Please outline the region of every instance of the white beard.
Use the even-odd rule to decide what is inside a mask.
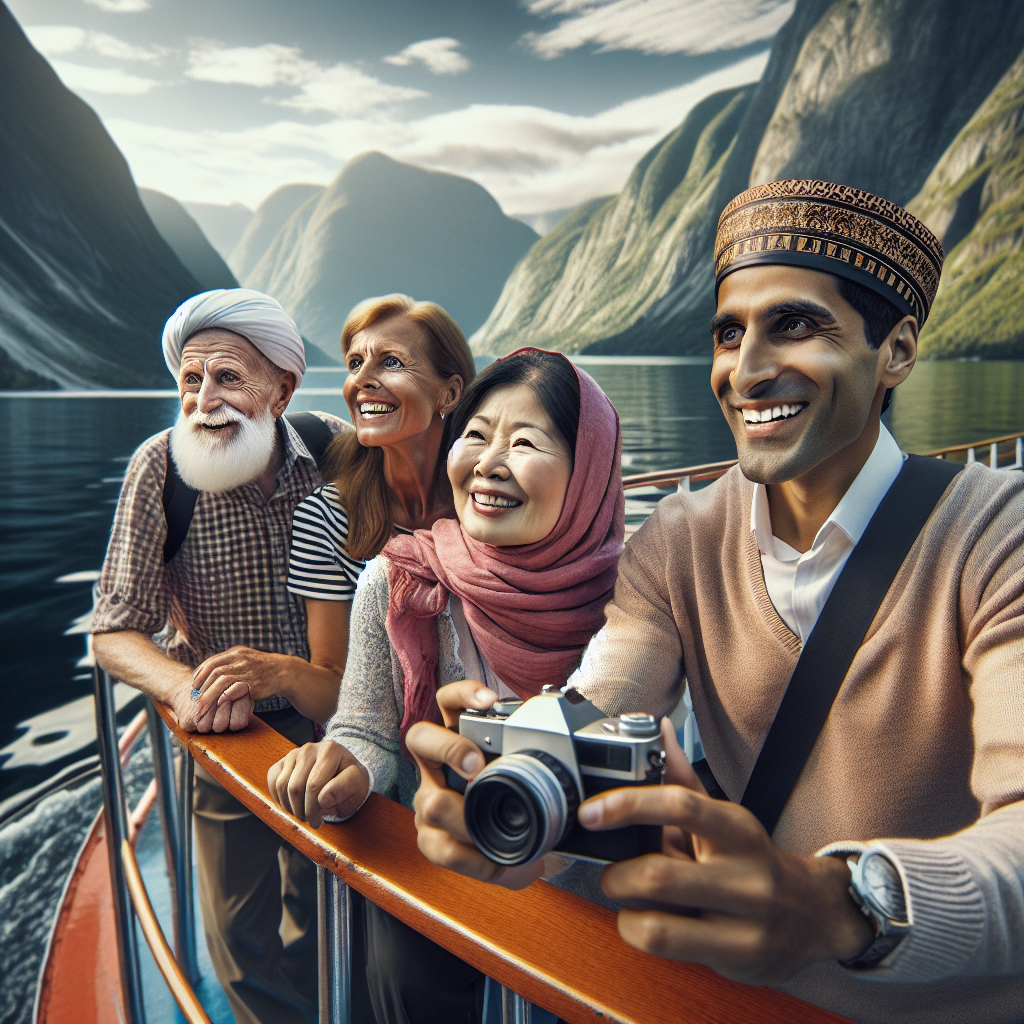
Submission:
[[[276,438],[276,420],[267,408],[256,417],[249,418],[230,407],[223,405],[208,415],[197,411],[188,416],[181,412],[170,436],[170,451],[182,480],[197,490],[210,493],[224,492],[256,480],[270,463]],[[232,438],[203,429],[202,423],[216,426],[231,422],[239,423]]]

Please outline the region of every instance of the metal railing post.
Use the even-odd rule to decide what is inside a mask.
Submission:
[[[185,881],[185,866],[178,855],[182,845],[180,808],[175,781],[174,762],[169,733],[151,699],[147,705],[152,754],[158,790],[158,809],[160,815],[171,896],[173,931],[173,945],[176,962],[193,987],[199,980],[194,914]]]
[[[199,978],[197,961],[193,885],[193,865],[192,848],[194,760],[186,748],[182,746],[179,767],[180,775],[178,791],[178,827],[176,860],[178,867],[179,884],[177,905],[182,932],[182,949],[190,951],[191,961],[187,967],[184,961],[179,960],[179,965],[192,984],[196,984]]]
[[[998,449],[998,443],[992,443],[990,446],[990,452],[989,465],[991,469],[997,469],[999,456]]]
[[[117,934],[118,953],[126,1024],[145,1024],[145,1011],[133,912],[121,857],[122,841],[128,837],[128,819],[118,745],[113,683],[108,673],[96,664],[94,671],[94,687],[97,741],[103,779],[105,835],[108,851]]]
[[[352,927],[351,896],[350,888],[324,867],[317,866],[318,915],[318,991],[320,1024],[351,1024],[351,949]]]
[[[532,1010],[531,1004],[523,997],[515,992],[502,986],[501,991],[501,1018],[502,1024],[531,1024]]]

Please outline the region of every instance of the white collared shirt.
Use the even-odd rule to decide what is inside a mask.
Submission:
[[[764,579],[768,594],[779,616],[802,642],[806,642],[853,548],[858,542],[875,511],[902,468],[904,455],[884,425],[880,425],[879,437],[866,463],[837,506],[818,532],[809,551],[801,553],[772,534],[766,486],[757,484],[752,498],[751,527],[760,551]]]

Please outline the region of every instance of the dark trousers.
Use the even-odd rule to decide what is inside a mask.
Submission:
[[[366,979],[377,1024],[479,1024],[482,1019],[485,977],[482,973],[371,902],[360,898],[364,910],[366,963]],[[353,1024],[360,1024],[360,1017],[353,1012]]]

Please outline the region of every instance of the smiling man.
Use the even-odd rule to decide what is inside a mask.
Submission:
[[[864,558],[882,543],[868,527],[890,489],[902,496],[889,514],[897,525],[920,500],[893,485],[905,470],[903,454],[879,419],[889,395],[914,368],[918,333],[936,291],[943,253],[933,235],[904,209],[862,191],[825,182],[783,181],[754,188],[734,199],[721,216],[716,247],[718,311],[711,324],[714,348],[711,383],[736,440],[740,465],[706,490],[666,498],[626,547],[606,628],[595,638],[581,671],[580,688],[605,711],[669,711],[687,681],[707,761],[697,769],[719,800],[709,798],[666,729],[673,785],[620,791],[582,805],[579,819],[595,829],[639,822],[667,825],[665,853],[611,866],[602,878],[609,897],[654,899],[662,909],[620,911],[620,931],[629,943],[662,956],[700,962],[738,980],[773,984],[858,1022],[1019,1021],[1024,990],[1024,478],[975,464],[942,479],[911,538],[867,631],[824,705],[823,726],[800,722],[825,680],[814,677],[783,716],[783,696],[819,621],[856,616],[862,593],[838,587],[843,607],[825,605],[866,533]],[[787,717],[811,752],[794,771],[795,785],[773,795],[781,814],[754,816],[751,782],[776,718]],[[839,652],[817,644],[825,668]],[[779,777],[760,778],[766,791],[785,785]]]
[[[184,302],[166,324],[163,336],[164,359],[178,383],[181,407],[175,426],[142,443],[127,468],[100,581],[91,627],[96,658],[112,675],[170,707],[185,730],[206,732],[243,729],[253,713],[298,744],[314,738],[313,720],[325,721],[335,708],[347,637],[326,646],[332,656],[323,664],[311,664],[307,632],[322,613],[286,590],[294,509],[322,482],[315,458],[297,430],[282,416],[305,371],[304,345],[294,323],[275,300],[246,288],[205,292]],[[300,1024],[316,1017],[315,878],[311,863],[296,853],[197,765],[194,803],[201,907],[209,952],[238,1024]],[[323,445],[345,425],[338,418],[320,412],[312,422]],[[303,427],[313,447],[318,446],[307,420]],[[177,504],[183,497],[193,502],[184,515]]]

